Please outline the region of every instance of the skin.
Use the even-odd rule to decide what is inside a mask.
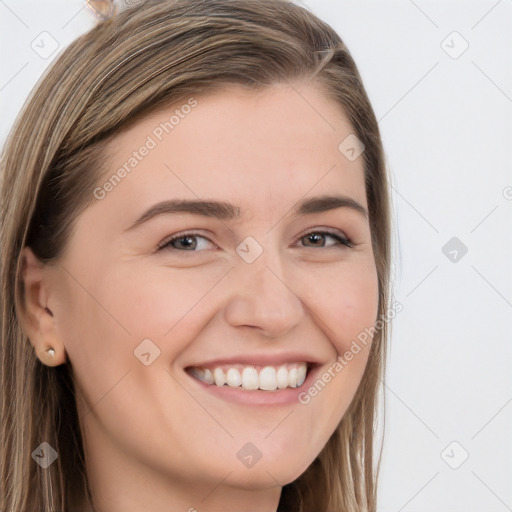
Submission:
[[[275,512],[282,487],[302,474],[328,441],[354,396],[366,365],[369,343],[308,404],[258,405],[233,403],[204,390],[183,370],[193,363],[238,355],[256,354],[275,355],[296,351],[315,356],[321,377],[350,346],[359,333],[376,322],[378,302],[378,286],[368,218],[347,207],[301,216],[292,215],[294,204],[306,198],[343,193],[367,208],[362,157],[350,162],[337,147],[353,130],[339,106],[314,85],[297,84],[293,89],[283,84],[255,92],[233,87],[197,99],[197,105],[104,199],[96,201],[80,215],[64,254],[54,266],[42,266],[25,247],[26,332],[43,364],[57,365],[69,360],[73,368],[90,485],[98,512],[239,511]],[[228,201],[240,206],[241,217],[233,221],[190,214],[162,215],[132,230],[127,229],[153,204],[174,198]],[[109,160],[108,179],[183,102],[147,117],[113,139],[108,148]],[[205,238],[196,238],[196,249],[155,249],[170,236],[193,230]],[[160,349],[160,356],[146,367],[133,353],[143,339],[150,339]],[[249,265],[235,250],[248,235],[261,245],[263,253]],[[263,454],[258,463],[248,469],[236,454],[249,441]],[[345,247],[329,236],[313,242],[304,235],[324,229],[349,237],[354,247]],[[43,350],[54,346],[56,355],[51,361]]]

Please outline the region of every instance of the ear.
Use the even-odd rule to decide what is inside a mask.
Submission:
[[[58,334],[55,317],[48,304],[49,298],[49,280],[45,265],[37,259],[30,247],[23,247],[21,254],[21,275],[24,293],[23,302],[23,311],[20,320],[21,325],[35,351],[36,355],[44,365],[57,366],[66,362],[66,355],[64,345]]]

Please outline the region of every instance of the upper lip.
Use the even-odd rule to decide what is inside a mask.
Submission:
[[[277,366],[289,363],[293,363],[304,362],[310,364],[317,364],[321,363],[312,355],[303,353],[288,353],[272,354],[266,353],[264,354],[241,354],[237,356],[232,356],[224,358],[220,358],[194,363],[187,366],[187,368],[198,367],[208,368],[233,364],[240,364],[250,366]]]

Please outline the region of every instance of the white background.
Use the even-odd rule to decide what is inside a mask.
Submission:
[[[512,349],[510,331],[512,305],[512,0],[450,1],[405,0],[385,1],[309,0],[303,3],[334,27],[348,45],[360,70],[382,130],[393,192],[394,236],[394,294],[404,307],[394,321],[385,389],[386,431],[379,494],[379,512],[504,512],[512,509]],[[96,20],[80,0],[0,0],[0,144],[4,141],[14,118],[39,75],[69,42],[93,26]],[[33,48],[43,37],[47,51],[55,39],[59,50],[43,59]],[[455,236],[456,246],[442,247]]]

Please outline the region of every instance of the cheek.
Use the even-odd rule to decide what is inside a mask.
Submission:
[[[169,385],[169,377],[163,370],[170,366],[196,337],[215,308],[210,294],[229,269],[173,269],[157,266],[134,269],[120,265],[101,272],[104,278],[92,279],[82,275],[80,287],[75,281],[70,283],[63,325],[63,337],[76,379],[88,405],[92,406],[130,372],[129,378],[137,382],[137,390],[144,390],[159,369],[161,374],[160,391]],[[145,366],[142,355],[149,352],[151,361],[150,366]]]
[[[372,259],[367,264],[363,261],[357,264],[342,266],[337,270],[323,271],[313,276],[309,285],[311,290],[310,301],[314,306],[314,311],[324,327],[324,330],[339,356],[350,348],[352,343],[361,334],[373,326],[377,318],[379,297],[377,272]]]
[[[119,270],[116,275],[112,274],[112,281],[120,283],[117,287],[117,292],[113,292],[112,300],[118,301],[116,308],[128,329],[136,337],[141,338],[153,336],[157,339],[163,339],[174,330],[178,329],[182,323],[187,321],[189,316],[195,316],[214,302],[216,286],[221,283],[223,277],[229,271],[229,267],[208,268],[204,267],[173,269],[156,265],[152,267],[146,267],[136,271]]]
[[[309,427],[310,434],[308,442],[313,452],[319,453],[345,414],[359,386],[366,366],[371,345],[371,340],[366,331],[374,325],[378,311],[378,280],[373,260],[369,258],[367,263],[363,261],[338,266],[336,270],[319,269],[313,273],[304,274],[304,293],[311,307],[311,318],[317,329],[322,331],[323,337],[330,346],[332,354],[326,364],[319,369],[315,377],[299,396],[300,407],[299,414],[303,414],[302,425]],[[361,332],[366,336],[365,343],[361,342]]]

